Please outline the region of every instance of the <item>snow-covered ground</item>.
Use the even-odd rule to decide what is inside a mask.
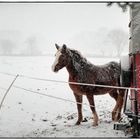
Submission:
[[[99,116],[100,123],[97,127],[92,127],[92,114],[89,106],[83,106],[83,114],[87,121],[78,126],[74,125],[77,119],[77,111],[76,104],[40,95],[23,90],[12,87],[8,94],[0,111],[0,137],[17,137],[24,138],[28,137],[39,138],[49,137],[53,138],[56,137],[63,138],[61,137],[70,138],[76,137],[79,138],[125,138],[124,132],[120,131],[113,130],[113,126],[114,122],[111,121],[111,112],[116,102],[107,94],[105,95],[95,96],[96,109]],[[68,79],[68,75],[67,70],[63,69],[56,74],[52,72],[51,68],[54,58],[52,57],[0,57],[0,72],[5,72],[15,74],[21,74],[34,77],[67,81]],[[18,77],[18,78],[14,84],[15,86],[19,86],[24,88],[42,93],[75,101],[75,99],[70,88],[69,88],[68,84],[50,82],[48,81],[41,81],[22,77]],[[0,74],[0,102],[5,92],[4,87],[6,90],[14,78],[14,76]],[[105,59],[89,58],[89,60],[95,64],[103,64],[107,62],[114,60],[112,59]],[[86,98],[84,96],[84,103],[88,103]]]

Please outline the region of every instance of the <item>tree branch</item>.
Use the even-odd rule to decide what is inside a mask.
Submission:
[[[107,5],[109,7],[113,5],[115,3],[121,8],[123,12],[126,12],[128,8],[128,7],[133,8],[134,8],[134,3],[130,2],[108,2]]]

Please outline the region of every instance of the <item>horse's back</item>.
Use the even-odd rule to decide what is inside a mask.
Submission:
[[[102,71],[106,70],[104,71],[109,71],[110,72],[111,71],[116,72],[120,74],[120,64],[114,61],[112,61],[104,65],[97,66],[97,69]]]
[[[112,61],[108,64],[110,65],[112,69],[119,71],[120,71],[120,63],[114,62],[116,61]]]
[[[118,81],[119,83],[120,73],[120,64],[116,62],[113,61],[111,62],[101,66],[97,66],[96,68],[97,70],[96,79],[96,83],[102,84],[105,85],[119,85]]]

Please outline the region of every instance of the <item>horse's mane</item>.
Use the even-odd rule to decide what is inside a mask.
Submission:
[[[95,80],[96,80],[97,83],[102,84],[107,81],[111,81],[109,80],[113,77],[116,80],[119,76],[120,72],[120,68],[118,63],[114,62],[111,62],[107,64],[101,65],[95,65],[90,62],[84,57],[83,56],[79,51],[72,49],[68,49],[69,54],[71,58],[70,61],[71,62],[69,66],[70,66],[69,69],[70,70],[72,75],[77,78],[77,82],[85,83],[87,82],[91,83]],[[113,73],[113,75],[108,75],[108,73]],[[107,80],[105,82],[104,78],[105,79]],[[90,77],[94,75],[94,77]],[[97,77],[95,78],[97,79],[93,79],[93,78]],[[105,78],[106,76],[108,78]],[[83,87],[84,86],[80,87],[83,88]],[[96,75],[97,74],[99,75]]]
[[[73,59],[73,61],[81,63],[87,63],[88,62],[86,58],[81,54],[82,53],[74,49],[70,49],[71,55]]]

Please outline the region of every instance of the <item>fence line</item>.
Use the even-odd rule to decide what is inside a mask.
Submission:
[[[34,77],[30,76],[22,75],[23,74],[19,74],[18,73],[19,77],[23,77],[24,78],[37,80],[44,81],[53,82],[58,83],[71,84],[75,85],[90,86],[96,87],[109,88],[120,89],[124,89],[127,90],[125,89],[129,90],[127,89],[134,90],[140,90],[140,88],[136,88],[126,87],[113,86],[107,85],[93,84],[84,83],[74,82],[70,82],[58,80],[47,79]],[[6,72],[0,72],[2,74],[3,74],[11,76],[16,76],[16,74],[4,73]]]
[[[106,87],[111,88],[115,88],[119,89],[117,88],[126,89],[140,90],[139,88],[133,88],[121,87],[104,85],[90,84],[83,83],[69,82],[62,81],[56,80],[44,79],[33,77],[22,75],[17,75],[8,73],[0,72],[2,74],[8,75],[11,76],[16,76],[15,80],[13,81],[10,87],[11,89],[12,85],[13,87],[19,89],[33,93],[40,95],[45,96],[52,98],[55,98],[56,99],[65,101],[78,104],[85,105],[91,107],[95,107],[95,106],[84,103],[76,102],[71,100],[58,97],[54,96],[39,92],[31,90],[15,85],[14,86],[13,84],[17,77],[22,77],[30,79],[45,81],[55,82],[69,84],[85,85],[90,86]],[[1,108],[3,102],[5,98],[5,96],[3,100],[2,100],[0,108]],[[131,114],[133,115],[131,116],[140,117],[140,115],[135,115]],[[7,89],[6,89],[2,87],[0,87],[2,89],[7,90]],[[118,113],[118,111],[116,111],[114,112]],[[8,88],[8,92],[10,89]]]
[[[82,103],[74,101],[67,99],[54,96],[47,94],[36,91],[35,91],[28,89],[15,85],[13,85],[13,87],[19,89],[30,92],[36,94],[49,97],[52,98],[64,101],[78,104],[84,105],[90,107],[95,107],[95,106],[84,103]],[[140,117],[140,115],[133,115],[132,113],[132,116],[136,117]],[[120,113],[121,112],[115,111],[116,113]]]
[[[82,104],[84,103],[77,102],[67,99],[58,97],[51,95],[43,93],[36,91],[30,90],[19,86],[13,85],[13,87],[19,89],[23,90],[34,93],[40,95],[45,96],[56,99],[65,101],[73,103],[75,103],[88,106],[92,107],[96,107],[95,106],[86,104],[87,103]]]
[[[4,90],[8,90],[6,88],[2,87],[0,87],[0,89]]]
[[[4,72],[0,72],[0,74],[2,74],[12,76],[16,76],[18,74],[13,74]]]

